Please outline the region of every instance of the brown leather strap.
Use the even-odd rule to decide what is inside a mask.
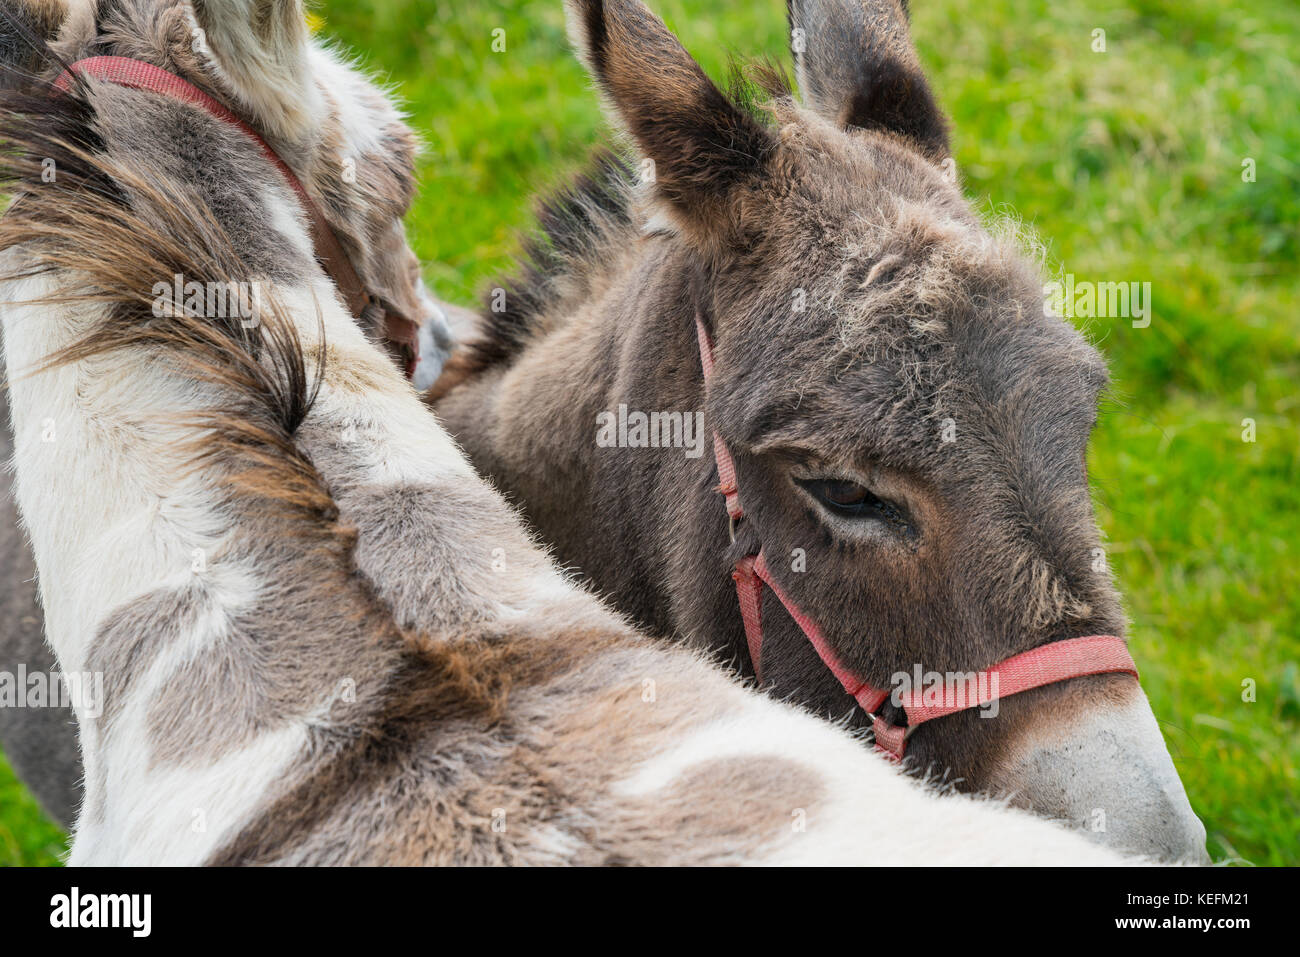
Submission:
[[[413,376],[419,353],[418,324],[392,305],[375,297],[366,289],[336,235],[319,208],[303,191],[297,190],[310,220],[310,233],[317,260],[334,282],[343,300],[354,317],[360,319],[368,306],[374,305],[383,310],[384,318],[383,334],[387,342],[398,350],[407,379]]]

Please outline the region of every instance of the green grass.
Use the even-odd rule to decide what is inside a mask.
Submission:
[[[1109,358],[1116,382],[1089,457],[1108,551],[1133,620],[1131,647],[1193,804],[1207,825],[1212,856],[1269,864],[1300,864],[1300,555],[1300,386],[1300,337],[1295,263],[1300,251],[1300,119],[1293,108],[1300,77],[1294,55],[1300,12],[1289,0],[1263,0],[1234,9],[1218,0],[1152,0],[1091,4],[1034,0],[916,0],[915,34],[936,91],[955,123],[954,150],[966,189],[982,208],[1019,215],[1048,242],[1051,263],[1081,279],[1149,281],[1154,303],[1151,327],[1137,330],[1121,318],[1082,323]],[[326,29],[395,82],[428,146],[411,231],[437,294],[467,304],[485,280],[508,265],[518,231],[530,225],[530,194],[559,181],[579,163],[604,127],[597,101],[565,42],[560,0],[330,0],[320,6]],[[782,1],[649,0],[712,74],[721,75],[731,53],[787,59]],[[0,863],[52,863],[60,841],[0,765]],[[1091,51],[1093,29],[1106,30],[1106,53]],[[495,28],[506,29],[506,53],[490,50]],[[1241,441],[1244,418],[1255,419],[1257,442]],[[1242,182],[1241,162],[1255,159],[1256,183]],[[1254,702],[1242,700],[1247,680],[1255,686]]]
[[[58,865],[65,848],[66,838],[59,828],[47,820],[35,802],[16,778],[5,759],[0,754],[0,866],[19,866]]]

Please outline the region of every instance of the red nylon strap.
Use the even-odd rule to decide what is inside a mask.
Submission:
[[[808,638],[823,661],[845,688],[868,713],[874,713],[888,696],[888,692],[872,688],[854,676],[839,660],[816,624],[801,611],[770,576],[762,549],[756,555],[746,556],[739,561],[733,574],[749,653],[756,676],[761,683],[762,620],[762,589],[764,584],[770,587]],[[733,523],[744,514],[739,498],[734,462],[724,441],[715,429],[713,434],[716,464],[720,480],[717,490],[725,497],[727,514]],[[712,342],[704,326],[702,315],[697,308],[695,319],[703,372],[706,388],[714,370]]]
[[[724,495],[727,513],[732,525],[734,541],[734,524],[743,517],[744,513],[740,502],[734,462],[725,443],[715,429],[713,435],[715,462],[719,475],[717,490]],[[701,314],[696,310],[696,327],[706,388],[714,369],[712,342],[705,328]]]
[[[735,582],[750,659],[757,680],[761,685],[762,619],[762,596],[763,582],[755,572],[754,567],[757,556],[749,555],[740,559],[733,574]]]
[[[762,624],[761,617],[762,589],[765,583],[778,598],[807,637],[823,661],[850,694],[873,719],[873,733],[876,751],[893,760],[901,759],[904,752],[907,728],[889,724],[874,714],[888,697],[888,692],[873,688],[857,679],[839,660],[813,620],[802,613],[771,576],[766,564],[762,549],[757,555],[741,558],[734,575],[750,657],[761,683],[760,667],[762,640]]]
[[[975,683],[943,690],[941,704],[925,704],[926,689],[908,689],[897,701],[908,717],[908,726],[892,725],[876,714],[891,693],[866,684],[841,662],[817,624],[797,606],[771,574],[762,547],[757,554],[740,558],[733,573],[749,652],[755,675],[761,683],[762,625],[762,590],[765,585],[771,589],[813,646],[820,658],[847,691],[871,717],[876,751],[897,762],[904,756],[908,733],[922,723],[1028,690],[1080,676],[1109,673],[1127,673],[1138,679],[1138,670],[1124,642],[1116,636],[1097,635],[1053,642],[1012,657],[977,673]],[[742,515],[733,459],[715,429],[714,446],[720,482],[717,490],[726,496],[727,512],[733,523]],[[713,372],[712,344],[697,308],[696,325],[706,389]]]
[[[874,688],[854,675],[839,659],[815,621],[803,613],[772,576],[767,564],[764,552],[761,548],[754,563],[754,570],[757,577],[771,589],[811,643],[819,656],[846,691],[870,714],[874,714],[889,696],[889,691]]]
[[[978,673],[977,680],[958,686],[946,686],[941,693],[943,704],[925,704],[925,689],[910,688],[898,701],[907,713],[909,727],[969,708],[983,705],[1000,698],[1070,678],[1103,673],[1127,673],[1138,679],[1138,670],[1124,642],[1115,636],[1095,635],[1053,642],[1009,658]],[[993,689],[993,678],[996,674],[997,688]],[[939,689],[931,689],[931,695],[939,693]]]
[[[888,759],[894,761],[900,761],[905,753],[908,727],[890,724],[881,717],[873,715],[872,730],[876,752],[880,753]]]
[[[412,378],[418,359],[418,324],[367,291],[335,233],[317,204],[311,199],[297,177],[258,133],[213,97],[176,75],[145,62],[125,57],[101,56],[76,61],[54,81],[54,88],[63,93],[70,86],[73,73],[136,89],[157,93],[198,107],[216,118],[233,126],[256,144],[265,158],[279,170],[296,195],[308,218],[315,255],[325,272],[330,276],[352,316],[361,320],[363,311],[373,303],[384,309],[385,337],[401,352],[406,376]]]
[[[1128,673],[1138,680],[1139,672],[1124,642],[1116,636],[1096,635],[1052,642],[1011,657],[976,674],[976,679],[959,687],[929,690],[930,697],[939,692],[941,703],[926,704],[926,688],[910,688],[895,701],[907,714],[908,726],[894,726],[875,714],[891,694],[860,681],[840,661],[815,622],[803,613],[771,576],[761,549],[753,564],[754,576],[771,588],[815,648],[819,656],[845,688],[872,717],[876,750],[896,760],[904,756],[908,732],[922,723],[1039,687],[1077,677],[1109,673]],[[756,617],[757,643],[761,647],[761,618]],[[750,638],[751,656],[755,642]],[[746,621],[747,639],[751,627]]]

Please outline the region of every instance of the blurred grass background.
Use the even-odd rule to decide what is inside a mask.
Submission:
[[[1234,9],[1218,0],[1135,0],[1107,3],[1031,0],[914,0],[914,33],[937,94],[954,121],[954,153],[968,194],[985,210],[1015,213],[1048,241],[1052,264],[1081,280],[1151,282],[1154,314],[1149,328],[1135,330],[1125,318],[1081,322],[1112,363],[1115,385],[1089,453],[1099,515],[1132,621],[1132,650],[1193,805],[1206,824],[1212,857],[1271,864],[1300,864],[1300,562],[1300,318],[1296,311],[1300,211],[1299,10],[1292,0],[1260,0]],[[322,27],[395,85],[427,143],[420,198],[410,218],[412,237],[438,295],[468,305],[483,282],[508,266],[518,232],[531,226],[530,196],[563,180],[605,129],[597,102],[565,40],[561,0],[327,0],[314,6]],[[708,71],[721,77],[730,55],[787,60],[784,0],[649,0]],[[57,863],[63,836],[43,818],[0,759],[0,864]],[[1242,182],[1242,162],[1253,158],[1256,182]],[[1246,418],[1255,421],[1256,442],[1241,440]],[[496,29],[505,29],[505,52],[491,51]],[[1106,52],[1093,52],[1096,29],[1105,30]]]

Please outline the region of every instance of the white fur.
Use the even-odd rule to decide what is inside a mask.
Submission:
[[[147,739],[133,736],[105,761],[112,770],[107,785],[111,798],[102,826],[82,815],[68,863],[87,866],[194,865],[201,864],[258,809],[266,795],[300,759],[308,738],[306,724],[297,724],[265,733],[250,745],[200,769],[172,766],[160,770],[146,766]]]
[[[205,64],[231,95],[241,102],[256,119],[258,128],[275,139],[297,143],[308,136],[325,109],[321,92],[312,79],[308,58],[307,30],[300,0],[210,0],[204,6],[202,19],[192,7],[188,14],[194,32],[190,42],[206,49]],[[266,31],[253,30],[254,12],[277,11],[274,17],[264,18],[276,26]]]
[[[790,836],[772,847],[757,863],[791,865],[859,865],[869,860],[872,866],[1035,864],[1113,865],[1122,861],[1117,855],[1055,825],[994,802],[976,798],[939,795],[898,772],[894,766],[866,752],[861,742],[798,710],[762,697],[737,701],[734,710],[651,759],[616,789],[627,797],[648,797],[670,788],[693,769],[732,756],[756,764],[773,759],[795,762],[817,777],[830,797],[813,808],[787,808],[773,824]]]
[[[307,54],[311,72],[319,86],[330,91],[337,107],[337,115],[350,158],[356,159],[364,155],[379,152],[381,148],[381,137],[370,116],[358,106],[359,96],[367,92],[368,83],[336,52],[317,44],[311,44]],[[346,157],[337,157],[336,161],[340,162]]]
[[[62,313],[40,306],[7,305],[1,312],[9,373],[17,468],[15,491],[38,564],[47,635],[64,672],[85,672],[88,647],[99,626],[114,610],[155,589],[182,585],[191,578],[194,549],[215,554],[227,533],[194,480],[173,479],[176,441],[185,434],[169,421],[171,414],[201,404],[202,392],[154,365],[142,369],[139,358],[115,355],[33,376],[23,376],[37,361],[83,332],[86,315]],[[199,862],[276,781],[305,739],[305,724],[268,735],[243,752],[201,770],[150,768],[147,711],[156,690],[226,624],[227,616],[252,601],[253,580],[224,566],[205,572],[205,582],[215,607],[207,622],[181,644],[164,652],[140,682],[114,728],[111,753],[102,752],[96,724],[77,702],[86,772],[86,808],[105,808],[102,826],[83,812],[71,858],[72,863]],[[6,286],[4,300],[17,303],[52,291],[46,279],[35,279]],[[206,830],[192,829],[194,809],[204,810]],[[42,441],[45,424],[54,424],[54,442]]]

